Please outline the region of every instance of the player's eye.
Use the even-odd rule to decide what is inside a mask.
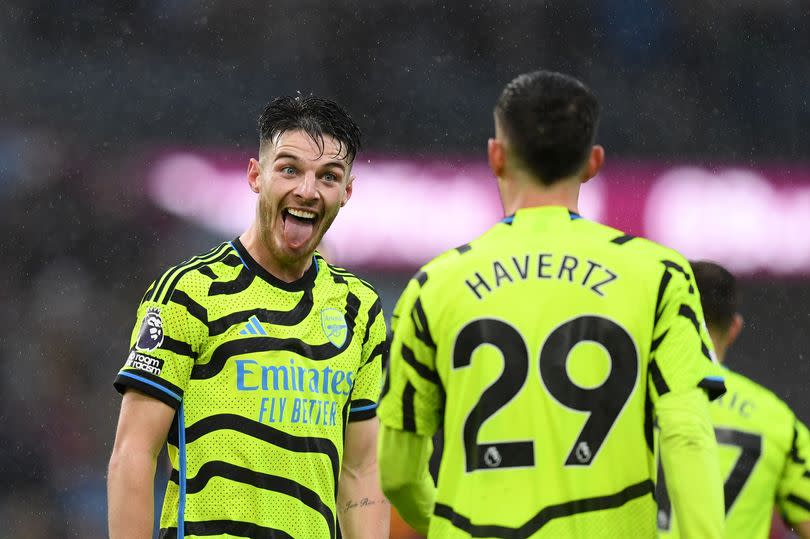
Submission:
[[[326,181],[331,182],[339,181],[339,177],[335,174],[330,172],[323,175],[323,179]]]
[[[295,168],[291,166],[285,166],[281,168],[281,170],[282,174],[289,175],[293,175],[297,172]]]

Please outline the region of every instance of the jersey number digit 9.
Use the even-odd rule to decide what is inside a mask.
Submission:
[[[633,391],[638,377],[638,353],[631,337],[626,330],[615,322],[603,317],[589,315],[577,317],[558,326],[546,338],[539,355],[539,371],[542,384],[554,400],[565,408],[590,413],[565,460],[565,466],[590,466]],[[471,321],[458,333],[453,352],[453,368],[458,369],[470,366],[473,354],[478,347],[486,344],[496,347],[501,353],[504,360],[504,368],[500,377],[486,389],[468,415],[463,428],[466,471],[513,467],[529,467],[534,465],[534,442],[530,440],[478,444],[477,437],[482,424],[512,400],[528,380],[529,354],[525,340],[517,329],[505,321],[487,318]],[[575,346],[584,342],[592,342],[602,346],[610,359],[609,375],[598,387],[583,388],[570,379],[566,366],[567,358]]]

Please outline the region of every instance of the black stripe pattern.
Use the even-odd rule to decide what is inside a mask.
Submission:
[[[261,309],[256,309],[233,312],[220,318],[208,322],[209,335],[213,336],[222,334],[229,330],[233,325],[240,324],[252,316],[256,316],[259,321],[268,324],[278,326],[294,326],[305,320],[310,314],[313,307],[313,296],[312,289],[310,288],[304,291],[301,298],[294,308],[288,311]]]
[[[665,338],[669,331],[669,329],[667,329],[658,337],[653,340],[651,344],[650,352],[651,354],[655,352],[658,348]]]
[[[403,343],[401,347],[401,355],[405,362],[412,367],[419,376],[432,383],[439,384],[440,380],[437,372],[418,361],[415,356],[413,350]]]
[[[186,521],[184,528],[185,535],[200,536],[212,536],[229,535],[254,539],[296,539],[282,530],[261,526],[248,522],[228,520],[208,520],[206,521]],[[161,528],[159,539],[174,539],[178,537],[177,528]]]
[[[218,277],[217,275],[210,266],[207,265],[200,268],[198,268],[198,272],[212,280],[216,280]]]
[[[328,505],[324,503],[316,492],[296,482],[284,477],[254,471],[229,463],[215,460],[204,463],[200,468],[195,476],[186,479],[186,494],[194,494],[202,491],[212,478],[217,477],[253,486],[262,489],[282,493],[298,500],[320,514],[326,522],[330,531],[330,537],[335,537],[335,517]],[[172,481],[176,480],[173,473]]]
[[[662,396],[670,391],[668,385],[664,379],[662,374],[654,359],[649,362],[649,373],[654,385],[655,389],[659,396]]]
[[[652,454],[654,451],[654,410],[649,390],[645,394],[644,413],[645,411],[644,420],[644,428],[645,438],[649,452]]]
[[[368,282],[362,279],[353,273],[343,268],[332,265],[327,263],[328,268],[333,275],[344,277],[348,277],[360,283],[372,291],[376,294],[376,291],[372,285]],[[323,260],[321,257],[320,259],[322,262]]]
[[[431,334],[425,312],[421,302],[421,298],[417,298],[411,313],[411,317],[414,324],[414,335],[427,346],[434,349],[436,348],[435,342]]]
[[[227,341],[221,344],[214,350],[208,363],[195,365],[192,370],[191,379],[206,379],[215,376],[221,371],[232,356],[268,350],[285,351],[295,353],[312,360],[317,361],[332,359],[346,350],[351,343],[353,339],[360,301],[358,297],[349,292],[347,296],[346,312],[347,336],[343,345],[339,348],[328,342],[318,345],[311,345],[298,338],[281,338],[266,336],[258,336],[236,340]]]
[[[794,494],[789,494],[785,499],[797,505],[807,511],[810,511],[810,502]]]
[[[682,304],[679,309],[679,316],[683,316],[689,320],[698,334],[698,336],[701,342],[701,349],[703,354],[709,361],[713,361],[707,345],[703,340],[698,320],[696,314],[692,308],[685,304]]]
[[[368,310],[366,319],[367,321],[366,326],[366,330],[362,342],[361,349],[365,348],[365,346],[368,341],[370,334],[370,329],[376,321],[377,317],[382,314],[382,306],[378,297]],[[371,354],[368,359],[369,360],[375,356]]]
[[[726,393],[726,388],[724,380],[711,378],[703,378],[698,384],[698,386],[706,391],[710,401],[714,400],[720,396]]]
[[[226,244],[222,244],[203,254],[193,257],[187,261],[167,270],[154,284],[152,288],[152,293],[149,297],[149,301],[158,301],[158,300],[162,294],[167,282],[179,271],[201,260],[205,260],[212,256],[214,256],[222,250]]]
[[[176,289],[172,295],[171,302],[183,306],[191,316],[195,318],[204,324],[208,325],[208,310],[197,302],[181,289]]]
[[[680,265],[669,260],[662,260],[661,262],[665,269],[659,287],[656,304],[654,324],[656,326],[667,305],[663,304],[663,299],[665,292],[672,277],[672,272],[677,272],[683,275],[687,282],[691,282],[691,278],[688,272]]]
[[[232,252],[226,256],[218,261],[224,264],[231,267],[235,267],[244,266],[243,262],[239,255]]]
[[[162,349],[173,352],[173,353],[191,358],[196,360],[198,356],[198,353],[194,351],[191,345],[186,342],[174,339],[164,334],[164,340],[160,347]]]
[[[307,437],[298,437],[277,429],[269,425],[256,422],[236,414],[218,414],[203,418],[186,428],[186,443],[190,444],[209,433],[224,429],[233,430],[290,451],[301,453],[320,453],[326,455],[330,460],[334,476],[337,477],[339,469],[339,460],[338,451],[333,442],[327,438]]]
[[[211,283],[208,293],[209,296],[236,294],[247,290],[254,281],[256,277],[255,273],[242,266],[236,276],[236,277],[228,281],[216,281]]]
[[[227,242],[207,254],[197,257],[192,258],[190,261],[175,268],[166,273],[151,299],[162,304],[167,304],[171,297],[173,292],[180,280],[185,274],[221,260],[228,256],[232,248]]]
[[[794,421],[793,431],[793,435],[791,445],[790,456],[792,461],[798,464],[805,464],[805,459],[799,455],[797,441],[798,443],[798,429]]]
[[[407,382],[403,390],[402,401],[403,423],[403,430],[410,432],[416,432],[414,403],[415,393],[415,387],[409,382]]]
[[[632,240],[635,239],[635,236],[628,234],[624,234],[613,239],[611,242],[617,245],[623,245]]]
[[[629,486],[615,494],[572,501],[546,507],[518,528],[491,524],[473,524],[469,517],[457,513],[448,505],[436,503],[434,510],[436,516],[449,520],[455,527],[464,531],[473,537],[492,537],[508,539],[527,539],[552,520],[578,514],[595,511],[617,508],[630,501],[653,493],[655,484],[649,479]]]

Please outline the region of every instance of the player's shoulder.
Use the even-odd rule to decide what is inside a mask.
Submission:
[[[582,220],[590,225],[591,229],[588,233],[622,250],[622,256],[634,260],[641,260],[653,263],[670,263],[685,269],[689,267],[686,258],[676,250],[644,237],[627,233],[619,229],[595,222]]]
[[[351,271],[326,261],[321,255],[316,253],[316,263],[327,271],[335,282],[346,284],[351,292],[355,294],[362,301],[369,301],[374,302],[379,299],[379,295],[374,286]]]
[[[755,397],[759,405],[768,408],[769,412],[768,416],[776,420],[776,415],[781,415],[792,421],[794,413],[785,401],[770,389],[758,382],[740,373],[726,367],[724,367],[723,371],[726,386],[729,393],[732,393],[735,389]]]
[[[163,271],[152,283],[141,301],[166,305],[175,295],[195,295],[194,291],[201,288],[207,289],[211,282],[220,278],[232,268],[236,268],[242,264],[238,253],[230,242],[224,242],[206,251],[193,256]]]
[[[621,263],[641,278],[648,278],[659,279],[662,272],[668,271],[684,276],[687,281],[692,280],[692,271],[688,261],[681,253],[676,250],[644,237],[633,235],[612,227],[598,223],[591,222],[593,236],[603,241],[608,245],[615,249]]]
[[[466,262],[470,260],[474,255],[469,255],[486,235],[485,234],[469,242],[443,252],[435,257],[419,268],[411,280],[417,282],[420,287],[428,282],[429,277],[431,280],[431,285],[444,277],[451,276],[466,267]]]

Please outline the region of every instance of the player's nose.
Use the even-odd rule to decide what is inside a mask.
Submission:
[[[294,191],[294,194],[305,200],[311,200],[317,198],[318,193],[317,188],[317,179],[315,176],[314,172],[308,172],[303,174]]]

